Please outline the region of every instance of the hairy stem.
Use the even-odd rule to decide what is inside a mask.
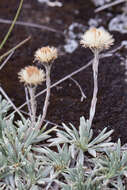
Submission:
[[[36,87],[28,87],[29,92],[30,96],[30,102],[31,116],[31,120],[33,127],[36,121],[36,106],[35,93]]]
[[[30,105],[29,94],[28,87],[25,87],[25,92],[27,104],[28,109],[30,118],[32,117],[31,106]]]
[[[27,89],[25,89],[26,95],[26,100],[29,99],[28,95],[30,96],[30,100],[28,104],[28,108],[30,116],[31,121],[31,125],[29,127],[26,131],[25,135],[24,136],[24,141],[25,143],[29,135],[30,135],[34,132],[32,131],[35,130],[36,118],[36,104],[35,95],[36,87],[27,86]],[[28,88],[28,92],[27,91]],[[29,92],[29,94],[27,93]]]
[[[46,69],[46,88],[47,86],[46,96],[44,104],[42,117],[38,128],[40,129],[44,121],[46,116],[49,103],[50,95],[50,91],[51,81],[50,76],[51,66],[50,65],[45,67]]]
[[[98,86],[98,70],[99,58],[99,54],[98,50],[95,50],[94,53],[94,60],[92,66],[93,71],[94,85],[93,95],[91,103],[89,118],[90,126],[92,125],[93,120],[95,113],[97,100]]]

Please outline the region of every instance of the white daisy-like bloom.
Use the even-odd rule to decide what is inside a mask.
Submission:
[[[100,28],[96,29],[98,28],[90,28],[92,29],[87,30],[82,37],[82,40],[80,42],[83,46],[83,47],[87,48],[87,47],[93,50],[97,49],[97,50],[101,51],[105,49],[108,49],[112,44],[113,46],[114,40],[111,34],[105,30]]]
[[[51,47],[47,46],[45,47],[43,47],[39,49],[35,52],[35,60],[36,60],[42,63],[49,63],[54,61],[58,56],[57,49],[55,47]]]
[[[28,66],[23,69],[20,69],[22,70],[18,73],[18,77],[20,80],[20,82],[23,82],[27,85],[34,85],[36,86],[40,84],[44,81],[45,81],[45,74],[43,70],[36,68],[38,67],[32,66]]]

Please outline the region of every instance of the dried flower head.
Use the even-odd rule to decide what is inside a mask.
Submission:
[[[93,50],[97,49],[97,50],[101,51],[105,49],[108,49],[112,44],[113,46],[114,40],[112,36],[112,35],[103,29],[99,28],[100,29],[94,28],[90,28],[92,29],[87,30],[82,37],[82,40],[80,42],[83,46],[84,47],[88,47]]]
[[[47,47],[43,47],[39,49],[35,52],[35,60],[36,60],[42,63],[47,63],[52,62],[56,59],[58,55],[57,54],[57,49],[53,47],[45,46]]]
[[[21,69],[21,70],[18,74],[20,81],[21,82],[23,82],[28,85],[34,85],[36,86],[40,84],[44,81],[45,81],[45,74],[43,70],[36,68],[38,67],[32,66],[28,66],[23,69]]]

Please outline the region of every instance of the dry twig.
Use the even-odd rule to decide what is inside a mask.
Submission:
[[[5,92],[2,87],[0,87],[0,91],[8,102],[11,104],[15,111],[16,112],[21,116],[22,116],[21,112],[19,110],[14,104]]]
[[[76,85],[79,89],[81,93],[81,101],[82,103],[85,98],[86,100],[86,96],[83,91],[81,86],[80,85],[76,80],[71,77],[70,78]]]
[[[44,30],[52,32],[62,34],[60,35],[64,35],[65,34],[61,31],[54,29],[50,27],[38,24],[26,22],[20,21],[18,21],[14,24],[16,25],[25,26],[35,28]],[[12,20],[0,19],[0,23],[9,24],[11,24],[13,21]]]
[[[12,51],[5,60],[0,66],[0,70],[3,68],[8,61],[12,56],[14,53],[14,51]]]
[[[95,13],[102,11],[108,8],[112,7],[121,3],[123,3],[127,1],[125,0],[116,0],[115,2],[109,3],[100,7],[96,9],[95,8]]]

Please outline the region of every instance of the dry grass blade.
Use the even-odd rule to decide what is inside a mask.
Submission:
[[[5,66],[5,65],[12,56],[14,53],[14,51],[12,51],[5,60],[2,64],[1,63],[0,70]]]
[[[8,56],[9,54],[17,49],[23,45],[31,39],[30,35],[29,37],[22,41],[14,47],[5,53],[1,56],[0,57],[0,61],[2,61],[4,57]]]
[[[2,87],[0,87],[0,91],[8,102],[11,104],[15,111],[16,112],[17,112],[21,117],[22,115],[19,110],[14,104],[5,92]]]
[[[0,45],[0,49],[2,49],[6,42],[13,29],[15,25],[16,20],[17,20],[21,10],[23,4],[23,0],[21,0],[17,11],[13,21],[12,22],[10,27],[2,42]]]

